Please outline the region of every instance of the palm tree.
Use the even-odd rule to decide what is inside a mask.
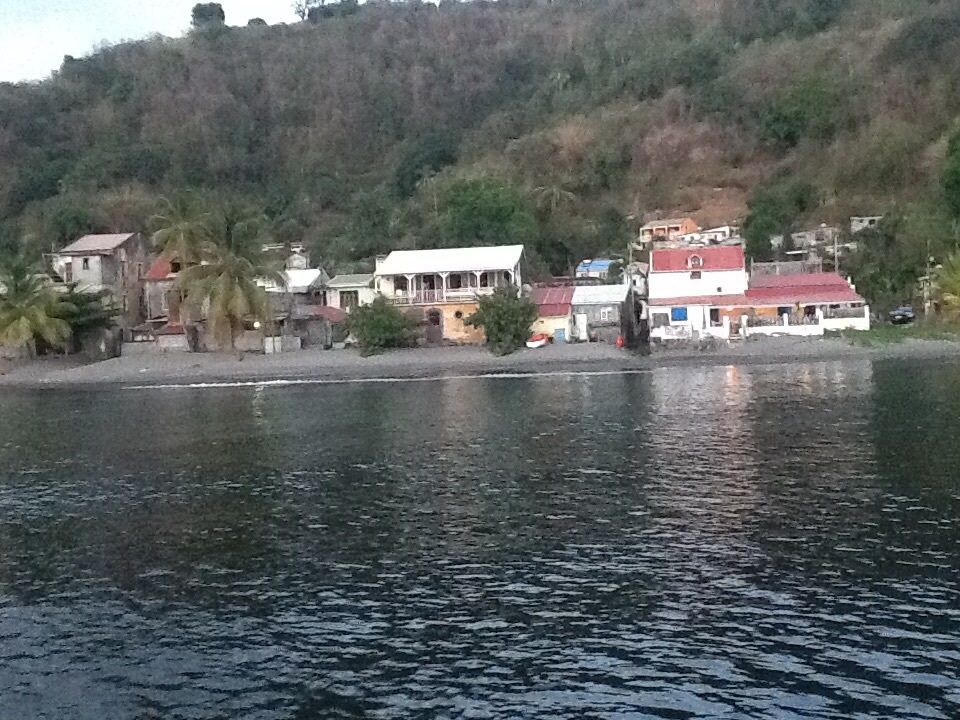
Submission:
[[[150,223],[154,230],[152,237],[154,244],[168,260],[176,260],[184,266],[201,263],[212,242],[211,214],[201,210],[193,199],[186,196],[180,196],[170,200],[165,198],[163,209],[151,218]]]
[[[284,276],[266,257],[262,251],[261,219],[228,204],[210,223],[213,241],[206,248],[202,262],[186,268],[178,275],[177,284],[184,297],[186,305],[192,310],[199,312],[205,311],[210,330],[220,344],[234,350],[237,338],[242,332],[246,321],[250,319],[268,320],[270,310],[266,292],[256,281],[261,279],[280,287],[285,285]]]
[[[70,304],[59,297],[32,265],[21,258],[14,258],[0,266],[0,345],[25,350],[30,357],[36,354],[36,344],[38,338],[55,347],[63,347],[71,337],[71,328],[68,322],[61,317],[62,313],[70,310]]]

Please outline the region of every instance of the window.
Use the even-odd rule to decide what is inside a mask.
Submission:
[[[182,268],[181,263],[177,261],[172,261],[170,264],[172,274],[176,274],[180,272]]]
[[[405,292],[409,289],[408,286],[408,279],[404,276],[395,276],[394,281],[394,286],[395,292]]]
[[[721,324],[720,309],[710,309],[709,313],[710,317],[710,322],[711,326],[720,326]]]
[[[342,291],[339,293],[340,305],[340,309],[347,311],[359,305],[358,291]]]
[[[675,307],[671,309],[671,320],[674,322],[686,322],[688,319],[688,312],[686,307]]]
[[[480,287],[489,287],[489,277],[488,273],[484,272],[480,276]]]
[[[506,270],[503,274],[504,279],[507,284],[511,283],[512,279],[511,273],[507,271]]]
[[[665,313],[654,313],[652,317],[652,324],[653,328],[665,327],[670,325],[670,316]]]
[[[719,294],[723,292],[723,291],[721,286],[718,286],[716,292]]]
[[[144,267],[143,263],[137,263],[136,267],[137,269],[137,279],[139,280],[143,278],[144,272]]]
[[[73,262],[67,262],[64,267],[64,281],[68,283],[73,282]]]
[[[612,319],[613,309],[609,307],[603,307],[600,311],[600,322],[610,322]]]
[[[89,258],[83,258],[82,261],[82,269],[84,270],[88,270],[90,269]]]
[[[460,274],[451,274],[448,278],[448,283],[449,289],[461,289],[463,286],[463,276]]]
[[[703,260],[701,256],[697,255],[691,255],[688,262],[690,268],[703,268]]]
[[[690,274],[690,279],[693,280],[697,280],[701,279],[701,271],[692,271]]]

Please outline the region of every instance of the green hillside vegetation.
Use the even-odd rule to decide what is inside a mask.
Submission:
[[[884,303],[908,298],[930,252],[940,262],[957,243],[960,212],[960,140],[954,138],[960,106],[960,0],[512,0],[444,3],[438,6],[420,2],[344,2],[303,9],[307,21],[288,25],[231,27],[214,3],[196,8],[192,32],[180,39],[155,38],[105,48],[83,59],[67,57],[52,78],[38,83],[0,85],[0,239],[9,250],[24,245],[38,255],[89,231],[149,230],[148,219],[185,194],[209,204],[229,202],[266,216],[270,233],[278,242],[306,240],[331,271],[370,268],[374,254],[391,249],[506,242],[527,244],[535,271],[565,273],[578,258],[620,252],[647,213],[690,214],[706,225],[745,219],[752,256],[771,255],[765,236],[810,223],[844,223],[850,214],[886,214],[876,243],[848,261],[857,281]]]

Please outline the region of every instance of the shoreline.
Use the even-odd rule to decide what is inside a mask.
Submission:
[[[352,350],[327,351],[310,349],[279,355],[247,355],[240,361],[234,355],[145,352],[85,365],[69,358],[49,358],[0,367],[0,388],[74,389],[111,387],[201,387],[407,381],[506,376],[595,375],[650,371],[663,368],[678,367],[785,365],[799,363],[874,360],[883,359],[960,360],[960,342],[945,340],[906,340],[900,343],[870,347],[857,346],[838,338],[772,338],[706,349],[653,349],[643,354],[606,345],[590,344],[548,346],[538,350],[523,349],[505,357],[494,356],[484,347],[450,347],[396,350],[364,358]]]

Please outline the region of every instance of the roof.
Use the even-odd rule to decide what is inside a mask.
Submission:
[[[147,281],[162,281],[176,276],[172,271],[172,267],[170,261],[163,257],[159,257],[152,265],[143,278]]]
[[[355,287],[368,287],[373,284],[374,274],[341,274],[332,278],[326,283],[328,287],[332,288]]]
[[[686,222],[693,222],[696,226],[696,222],[690,217],[686,217],[682,218],[671,218],[659,220],[654,220],[646,223],[640,230],[651,229],[668,225],[681,225]]]
[[[331,323],[341,323],[345,321],[347,317],[346,311],[330,306],[324,306],[300,305],[292,307],[290,315],[291,319],[297,320],[320,319],[325,319]]]
[[[321,278],[322,274],[322,270],[318,268],[311,269],[287,269],[282,272],[286,282],[286,291],[293,293],[307,293]]]
[[[716,246],[712,247],[660,249],[651,251],[651,272],[688,272],[692,269],[707,271],[738,270],[745,268],[745,258],[743,248],[739,246]],[[702,259],[702,266],[695,268],[691,267],[690,260],[694,255]]]
[[[396,251],[390,253],[377,268],[376,275],[401,275],[430,273],[511,270],[519,263],[524,248],[523,244],[502,246],[438,249],[430,250]]]
[[[531,299],[538,307],[538,316],[545,317],[563,316],[570,313],[573,299],[576,288],[572,286],[563,286],[559,287],[535,288],[532,293]]]
[[[625,301],[630,291],[630,286],[626,284],[611,285],[579,286],[574,288],[573,300],[572,301],[574,305],[602,304],[618,304]]]
[[[759,306],[789,306],[799,304],[817,304],[864,303],[864,300],[843,277],[836,273],[798,273],[786,275],[759,276],[752,278],[746,295],[752,305]]]
[[[608,259],[594,259],[592,260],[584,260],[576,266],[576,272],[606,271],[616,261]]]
[[[70,255],[93,254],[109,254],[137,233],[121,233],[119,234],[93,234],[83,236],[60,250],[58,254]]]
[[[711,295],[665,298],[650,298],[649,305],[656,307],[693,306],[699,305],[714,307],[784,307],[811,304],[861,303],[865,302],[843,278],[835,273],[808,274],[752,277],[748,291],[742,295]]]

